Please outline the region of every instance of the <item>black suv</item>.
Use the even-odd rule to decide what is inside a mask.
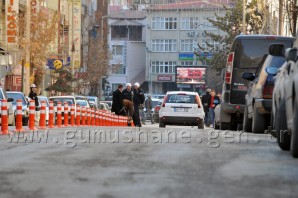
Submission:
[[[235,38],[228,56],[226,66],[224,70],[224,79],[222,95],[222,101],[220,111],[220,130],[233,129],[237,129],[238,125],[242,127],[243,117],[245,102],[245,96],[247,92],[248,86],[248,81],[242,78],[242,74],[245,72],[251,73],[255,73],[264,55],[268,53],[269,46],[276,43],[283,44],[287,49],[293,45],[294,38],[290,37],[286,37],[267,35],[240,35]]]

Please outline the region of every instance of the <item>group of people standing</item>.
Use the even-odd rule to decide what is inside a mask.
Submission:
[[[215,114],[214,110],[217,105],[220,104],[220,98],[219,94],[217,95],[216,96],[215,90],[207,89],[205,94],[202,97],[202,103],[204,108],[205,116],[204,123],[206,127],[213,127],[214,123]]]
[[[140,87],[140,85],[137,81],[132,88],[131,82],[126,84],[126,89],[123,90],[123,85],[119,85],[117,90],[113,92],[113,100],[111,112],[115,112],[116,115],[127,115],[127,111],[133,111],[132,117],[134,125],[141,128],[141,124],[139,112],[139,107],[143,104],[145,100],[145,96],[143,91]]]

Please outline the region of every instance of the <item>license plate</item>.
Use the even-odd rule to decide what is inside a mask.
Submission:
[[[174,112],[188,112],[188,108],[174,108]]]

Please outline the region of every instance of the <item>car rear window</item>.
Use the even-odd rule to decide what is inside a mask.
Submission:
[[[166,96],[168,97],[167,98],[166,103],[188,103],[192,104],[196,103],[195,97],[196,99],[195,95],[184,95],[180,94],[182,95],[176,94],[170,94]]]
[[[257,67],[261,61],[264,55],[264,54],[268,54],[269,46],[272,44],[276,43],[280,43],[284,44],[285,48],[285,49],[291,47],[293,42],[292,40],[276,40],[256,39],[240,39],[236,41],[234,48],[235,53],[234,60],[234,68],[242,68]]]
[[[57,106],[58,102],[61,102],[62,104],[63,106],[65,102],[69,103],[67,104],[70,105],[74,104],[74,99],[72,98],[50,98],[51,102],[52,100],[54,104],[54,106]]]

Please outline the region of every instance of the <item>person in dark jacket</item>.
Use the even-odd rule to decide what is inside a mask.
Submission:
[[[152,108],[153,108],[152,103],[151,95],[149,93],[145,101],[146,115],[146,119],[149,118],[150,118],[151,123],[153,124],[154,123],[153,120],[151,112]]]
[[[209,111],[210,102],[211,94],[210,96],[211,89],[207,89],[205,94],[202,97],[202,102],[205,114],[205,116],[204,120],[205,126],[209,126],[208,120],[210,119],[208,119]]]
[[[35,84],[31,84],[30,88],[30,92],[28,96],[29,96],[30,99],[35,101],[35,125],[37,126],[39,125],[40,113],[40,108],[39,101],[37,96],[36,89],[37,89]]]
[[[136,127],[141,127],[141,125],[139,113],[139,106],[143,104],[145,99],[145,96],[143,91],[140,87],[139,83],[137,81],[134,85],[133,96],[134,110],[133,121]]]
[[[119,85],[117,90],[113,92],[113,99],[111,111],[114,112],[115,112],[116,115],[124,115],[124,111],[121,111],[123,107],[123,100],[122,95],[123,85]]]
[[[130,101],[133,102],[133,91],[131,87],[131,83],[126,83],[126,90],[125,88],[122,92],[122,98]]]

